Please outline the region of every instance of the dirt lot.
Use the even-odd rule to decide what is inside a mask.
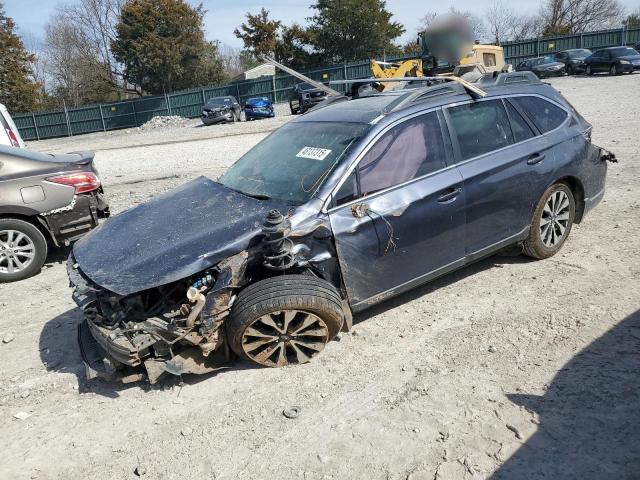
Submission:
[[[52,256],[45,270],[34,279],[0,286],[0,337],[9,343],[0,343],[0,479],[132,479],[137,473],[153,479],[475,479],[486,478],[531,479],[640,479],[640,197],[637,184],[640,177],[640,74],[625,77],[563,78],[552,81],[594,126],[594,142],[616,152],[621,163],[610,166],[606,199],[573,233],[561,254],[547,261],[531,261],[519,256],[497,255],[357,316],[353,334],[344,334],[309,365],[269,370],[243,363],[218,375],[185,378],[184,386],[114,385],[83,380],[83,369],[76,342],[76,325],[80,317],[71,300],[63,264],[66,251]],[[204,129],[191,122],[185,127],[153,132],[117,132],[35,143],[29,147],[43,151],[97,150],[97,162],[114,210],[119,211],[201,175],[216,177],[240,155],[289,117]],[[301,407],[300,417],[288,420],[281,412],[292,405]],[[19,411],[30,415],[22,420],[14,417]]]

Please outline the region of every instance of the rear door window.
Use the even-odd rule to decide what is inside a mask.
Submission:
[[[564,110],[548,101],[538,97],[523,96],[525,97],[515,97],[511,99],[528,115],[530,119],[543,134],[555,129],[559,127],[568,117],[568,113]]]
[[[506,106],[511,124],[512,132],[516,143],[524,141],[534,137],[535,133],[534,132],[526,121],[516,109],[508,102],[506,102]]]
[[[457,140],[460,148],[461,160],[466,160],[513,144],[513,137],[506,111],[501,100],[491,100],[457,106],[447,110],[454,132],[454,136]]]

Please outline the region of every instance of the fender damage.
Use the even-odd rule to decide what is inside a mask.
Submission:
[[[341,280],[330,228],[327,222],[315,220],[312,224],[291,225],[291,213],[280,214],[288,207],[242,195],[206,178],[199,178],[176,190],[113,218],[76,246],[69,259],[67,268],[76,304],[83,310],[85,318],[78,328],[78,338],[88,377],[131,382],[147,379],[154,384],[162,375],[203,374],[229,367],[231,358],[225,335],[224,325],[238,292],[248,283],[283,272],[306,272],[339,284]],[[148,239],[144,245],[132,244],[130,232],[124,226],[137,224],[136,238]],[[345,303],[345,330],[351,326],[351,316]],[[164,219],[177,219],[173,226]]]

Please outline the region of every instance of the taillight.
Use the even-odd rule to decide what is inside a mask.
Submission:
[[[47,181],[51,182],[75,187],[75,193],[77,194],[89,192],[98,189],[101,184],[97,176],[91,172],[80,172],[45,178]]]
[[[6,130],[8,136],[13,146],[16,147],[20,148],[20,144],[15,134],[12,130],[11,128],[7,127]]]

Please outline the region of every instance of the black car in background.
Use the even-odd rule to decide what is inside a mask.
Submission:
[[[204,125],[210,125],[218,123],[223,123],[241,121],[241,115],[242,109],[236,98],[232,96],[227,96],[223,97],[216,97],[212,98],[203,106],[201,118]]]
[[[565,64],[555,60],[553,57],[548,56],[546,57],[540,57],[531,59],[524,61],[517,65],[516,71],[531,71],[536,74],[540,78],[544,78],[558,76],[563,76],[565,73]]]
[[[624,73],[631,73],[635,70],[640,70],[640,53],[633,48],[624,46],[618,47],[611,47],[595,51],[590,57],[586,59],[586,72],[588,76],[599,72],[607,72],[611,75],[618,75]]]
[[[317,104],[323,101],[326,97],[327,93],[319,89],[308,83],[301,83],[295,85],[289,95],[289,102],[292,115],[293,114],[302,114]]]
[[[562,51],[555,54],[555,60],[564,64],[567,75],[572,75],[580,73],[584,73],[586,67],[585,60],[592,55],[592,51],[588,49],[571,49]]]

